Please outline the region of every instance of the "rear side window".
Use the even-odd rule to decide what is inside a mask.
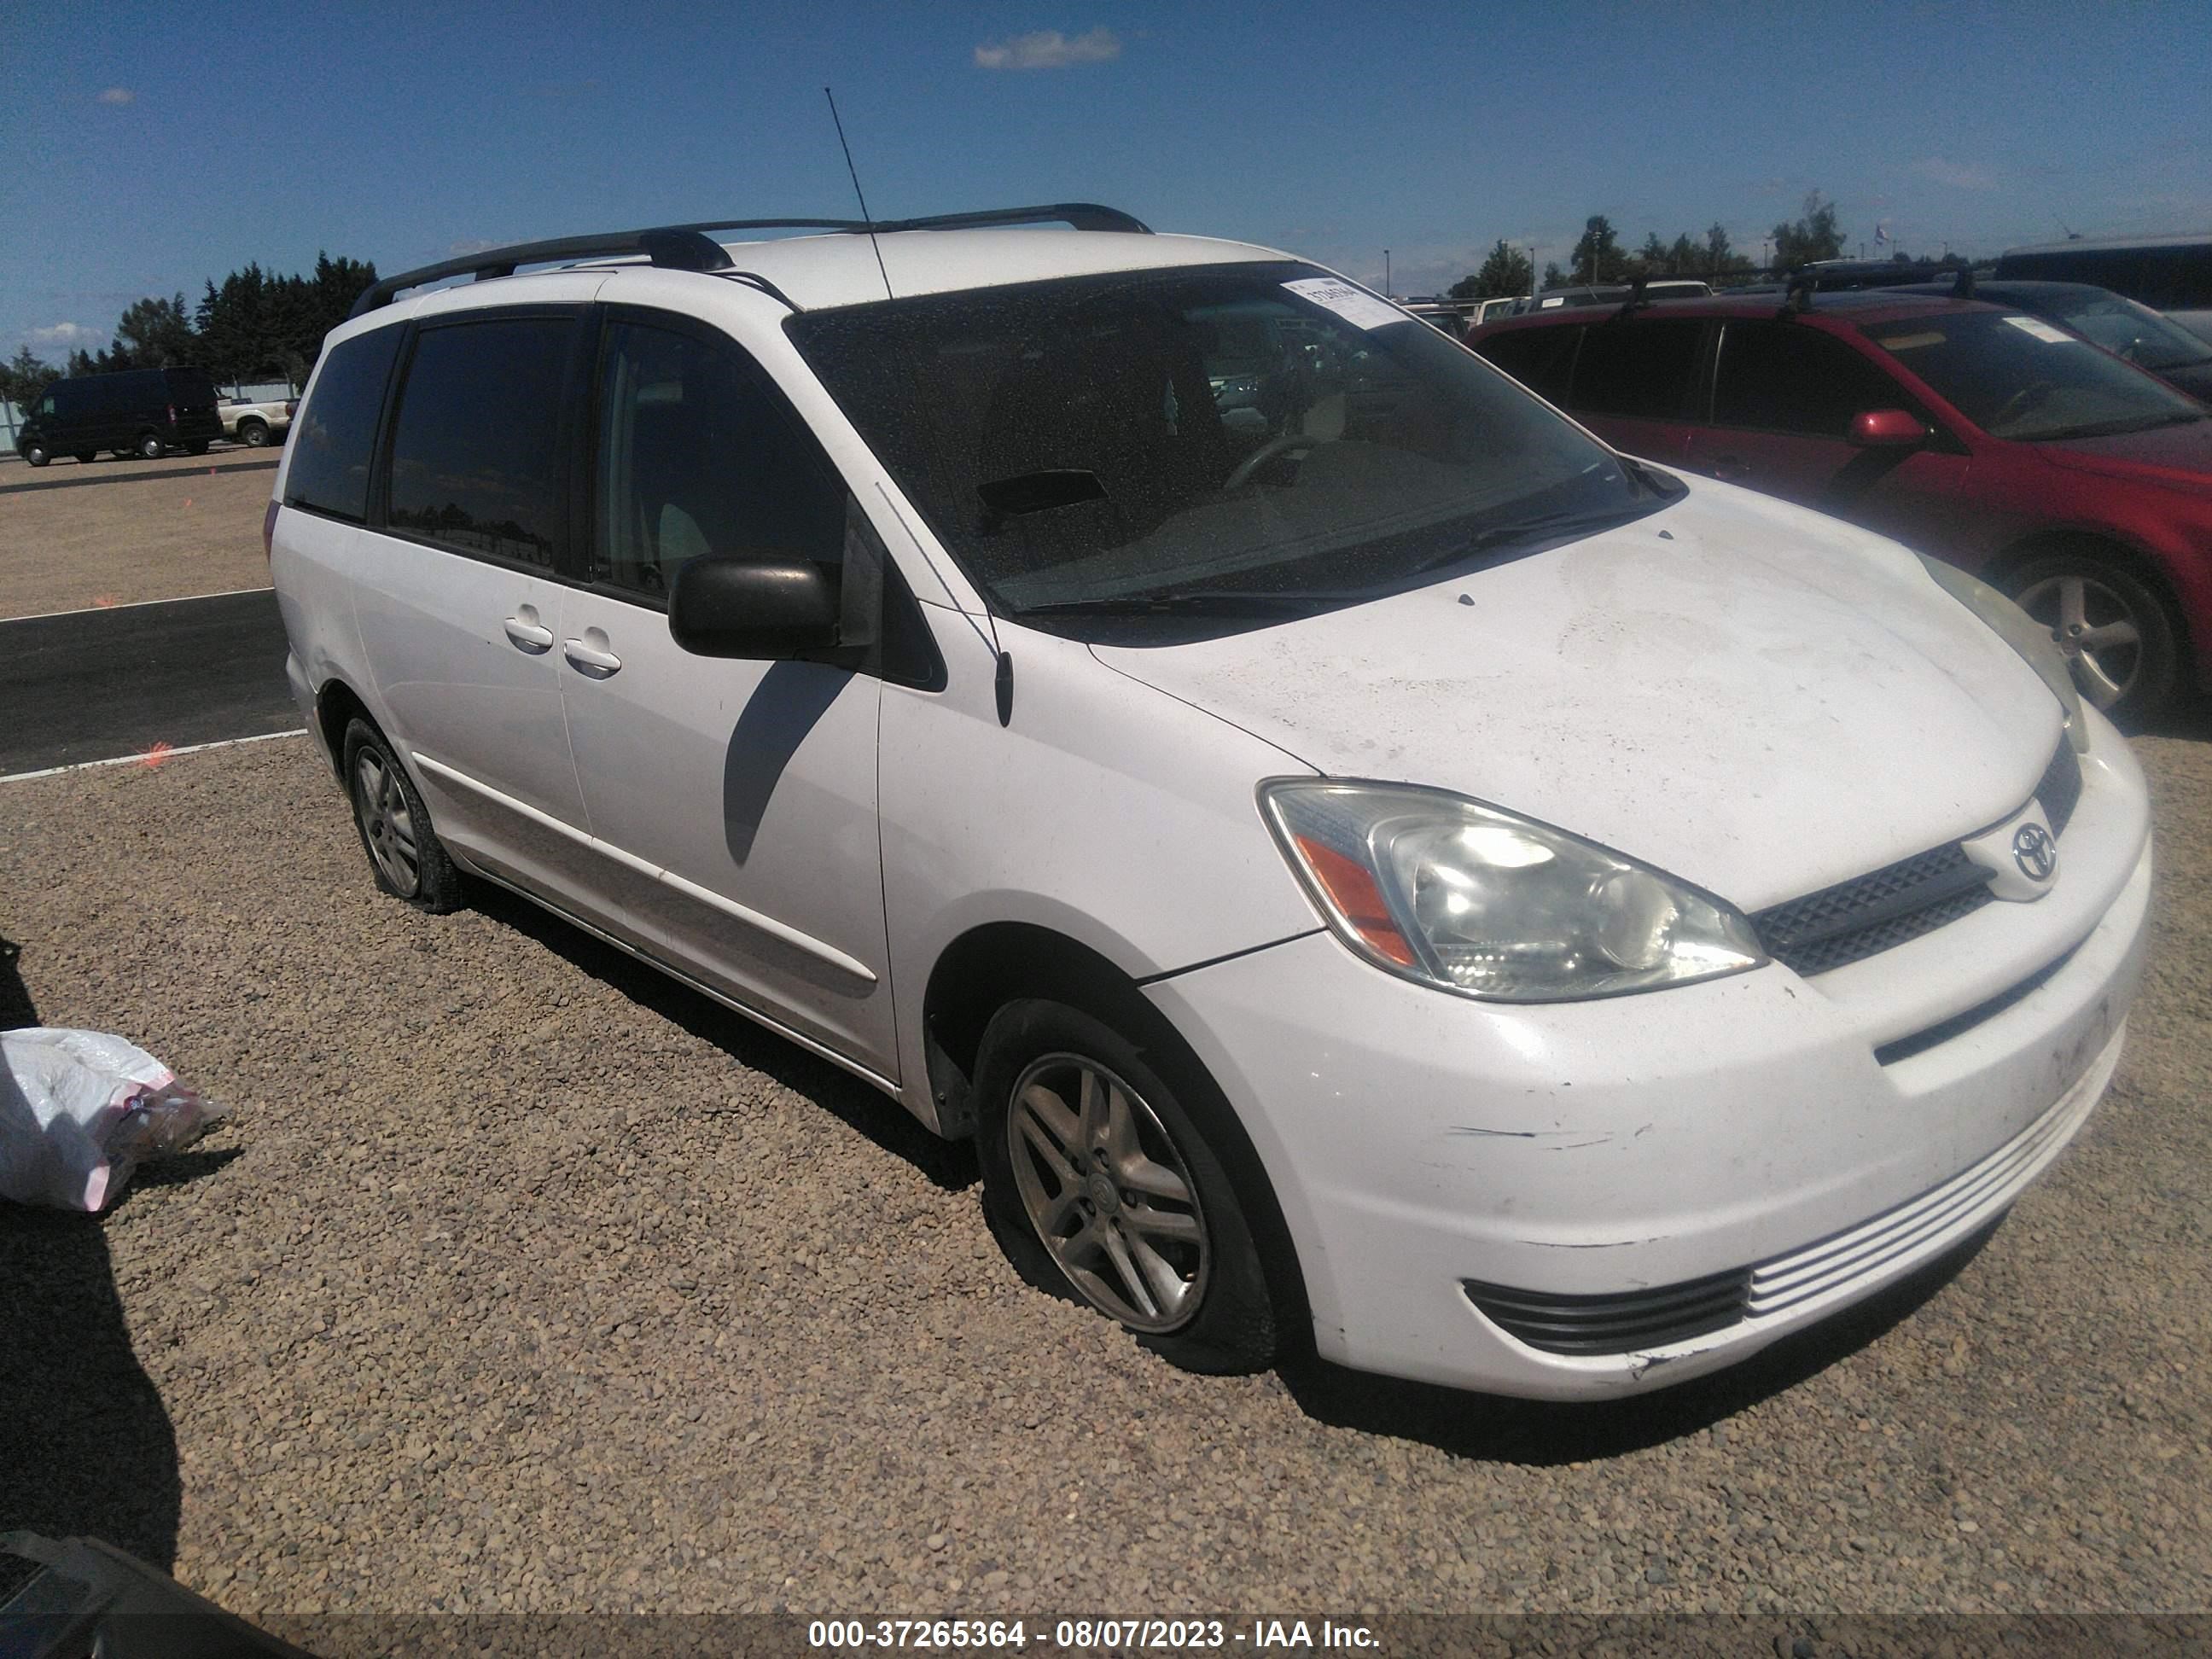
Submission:
[[[561,429],[570,354],[578,328],[574,318],[508,317],[437,325],[419,332],[392,428],[388,526],[464,552],[552,568],[559,557],[565,521]]]
[[[1548,402],[1564,405],[1567,400],[1577,347],[1585,331],[1578,326],[1519,329],[1479,343],[1478,352]]]
[[[333,347],[293,431],[286,504],[355,524],[365,521],[374,437],[389,375],[404,330],[386,326],[356,337]]]
[[[1576,363],[1570,407],[1580,413],[1663,419],[1680,417],[1688,401],[1705,327],[1701,321],[1658,321],[1638,316],[1589,328]]]
[[[1815,330],[1791,323],[1730,319],[1724,324],[1717,373],[1712,419],[1715,425],[1757,428],[1840,439],[1847,436],[1852,419],[1862,411],[1905,405],[1904,390],[1850,347]]]
[[[610,324],[601,361],[601,424],[595,447],[593,577],[640,594],[662,599],[681,565],[701,554],[811,558],[829,564],[843,557],[846,492],[826,459],[735,343],[629,320]]]

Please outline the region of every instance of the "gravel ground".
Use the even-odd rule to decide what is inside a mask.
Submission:
[[[1168,1370],[1102,1322],[1022,1285],[980,1220],[971,1164],[859,1084],[514,901],[432,920],[374,896],[337,793],[298,739],[0,787],[0,915],[41,1015],[133,1035],[235,1111],[207,1150],[133,1188],[106,1221],[0,1209],[2,1422],[41,1425],[0,1455],[0,1523],[112,1536],[245,1614],[446,1609],[1164,1613],[1234,1610],[2185,1610],[2212,1603],[2212,1466],[2204,1405],[2212,1347],[2212,1136],[2206,1121],[2212,747],[2199,738],[2142,739],[2165,837],[2157,951],[2115,1088],[2079,1143],[1973,1257],[1750,1368],[1621,1406],[1565,1411],[1392,1384],[1310,1365],[1252,1379],[1199,1379]]]
[[[261,543],[261,523],[272,489],[273,471],[208,471],[275,458],[271,449],[220,448],[204,457],[173,457],[154,462],[100,461],[82,467],[71,459],[38,471],[21,465],[0,475],[5,485],[41,487],[0,489],[0,619],[269,586],[269,572]]]

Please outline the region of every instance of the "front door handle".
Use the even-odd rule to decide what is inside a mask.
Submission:
[[[606,637],[600,629],[587,629],[584,638],[563,640],[563,650],[568,660],[580,672],[592,678],[604,679],[617,672],[623,665],[620,658],[606,648]]]
[[[517,648],[533,654],[540,654],[550,649],[554,637],[552,630],[539,624],[534,607],[526,605],[521,607],[517,614],[504,620],[503,625],[507,636]]]

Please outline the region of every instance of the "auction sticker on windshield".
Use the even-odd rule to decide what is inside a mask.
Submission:
[[[1371,329],[1410,319],[1406,313],[1340,279],[1310,278],[1291,281],[1281,284],[1286,289],[1319,305],[1361,329]]]
[[[2070,343],[2074,337],[2038,319],[2017,315],[2008,315],[2004,319],[2007,323],[2043,342],[2057,343]]]

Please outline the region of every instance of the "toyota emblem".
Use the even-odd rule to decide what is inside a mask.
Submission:
[[[2033,880],[2041,882],[2050,878],[2056,866],[2057,857],[2053,837],[2041,823],[2029,823],[2019,827],[2012,839],[2012,847],[2015,862],[2022,873]]]

